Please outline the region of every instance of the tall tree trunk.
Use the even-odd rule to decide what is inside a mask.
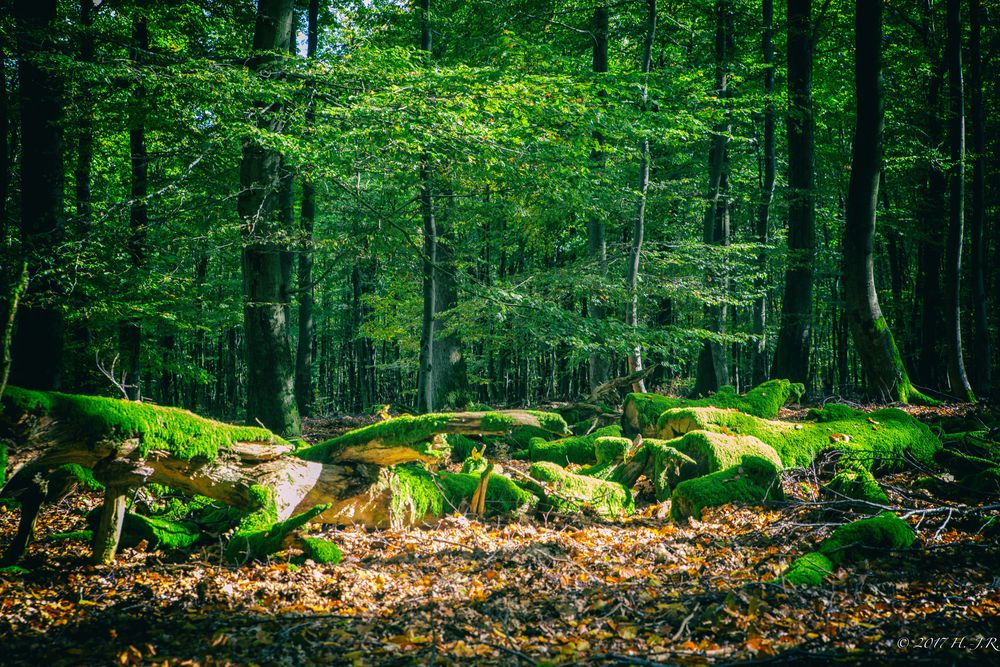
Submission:
[[[64,179],[61,124],[62,106],[62,83],[50,67],[42,63],[46,51],[52,48],[51,41],[54,37],[57,2],[53,0],[17,0],[13,5],[18,37],[18,71],[20,92],[21,144],[21,227],[22,247],[30,278],[30,284],[19,312],[12,347],[11,383],[24,388],[41,389],[59,388],[63,353],[63,316],[54,302],[58,281],[46,267],[54,266],[63,231],[63,189]]]
[[[948,356],[948,375],[952,394],[962,400],[975,401],[965,368],[961,332],[961,272],[964,226],[965,119],[961,45],[961,0],[947,0],[947,29],[946,62],[949,73],[949,142],[950,146],[949,191],[949,227],[946,253],[945,288],[946,345]]]
[[[846,204],[846,224],[844,241],[845,295],[847,318],[854,343],[869,381],[869,392],[883,400],[907,402],[922,398],[912,387],[890,330],[880,308],[874,280],[873,251],[882,150],[883,114],[881,59],[882,21],[882,0],[856,0],[856,59],[855,66],[857,111],[848,196]]]
[[[281,154],[248,138],[244,143],[240,174],[242,183],[237,207],[244,225],[244,246],[242,258],[247,373],[247,417],[250,422],[259,421],[273,431],[287,435],[299,434],[301,427],[294,391],[294,366],[291,353],[285,298],[288,292],[283,257],[287,249],[277,238],[280,234],[280,208],[278,200],[281,183]],[[273,54],[287,52],[293,14],[293,0],[259,0],[250,68],[260,71],[272,64]],[[260,102],[256,108],[259,126],[273,132],[280,130],[279,107]]]
[[[594,8],[592,37],[593,41],[592,62],[592,71],[596,74],[607,73],[609,65],[608,55],[609,15],[607,6],[601,5]],[[597,274],[603,278],[607,273],[607,249],[605,236],[606,232],[603,219],[595,212],[588,218],[588,254]],[[606,352],[601,349],[591,353],[589,359],[588,376],[591,391],[608,379],[610,361]],[[598,174],[602,173],[606,160],[603,148],[605,139],[603,133],[598,129],[594,129],[593,136],[595,146],[590,157],[593,171]],[[601,322],[606,318],[607,310],[605,300],[600,294],[589,299],[587,306],[588,317]],[[598,96],[603,99],[605,95],[604,91],[599,91]]]
[[[815,247],[813,177],[815,157],[811,90],[812,76],[813,39],[811,15],[811,0],[788,0],[787,8],[788,28],[788,87],[789,109],[787,119],[789,199],[788,226],[788,261],[781,312],[781,322],[771,375],[808,384],[812,309],[813,270]]]
[[[437,231],[434,206],[433,177],[429,153],[421,155],[419,171],[420,187],[420,205],[423,228],[423,256],[422,260],[423,288],[422,330],[419,359],[417,401],[417,411],[426,413],[434,410],[435,389],[434,384],[434,350],[436,299]],[[420,0],[419,6],[421,31],[420,40],[420,47],[429,62],[433,46],[430,19],[430,0]]]
[[[980,0],[970,0],[971,27],[970,36],[970,81],[973,148],[972,210],[970,235],[971,259],[972,305],[974,309],[973,364],[973,384],[976,391],[987,397],[992,392],[992,360],[985,281],[985,257],[987,242],[985,237],[986,215],[986,124],[983,95],[983,73],[981,39],[982,26],[985,20],[984,12]]]
[[[731,0],[718,0],[715,5],[716,17],[715,52],[716,71],[715,92],[718,99],[725,101],[724,117],[714,127],[709,154],[709,173],[708,204],[704,218],[703,239],[706,244],[728,246],[730,237],[730,209],[728,191],[728,146],[731,123],[729,103],[730,92],[728,84],[729,60],[734,41],[733,28],[733,17]],[[696,383],[693,391],[695,395],[706,395],[729,383],[728,365],[725,346],[719,343],[706,340],[699,354]],[[708,329],[717,333],[724,333],[727,316],[727,307],[723,304],[707,306]],[[708,279],[719,283],[717,289],[724,292],[729,288],[724,272],[711,274]]]
[[[755,300],[753,306],[753,332],[756,338],[751,351],[751,380],[754,386],[767,380],[767,357],[766,320],[767,304],[766,293],[767,255],[763,247],[768,243],[770,211],[776,180],[776,143],[775,139],[776,113],[773,99],[774,85],[773,0],[763,0],[762,7],[763,28],[762,33],[762,46],[764,69],[763,89],[765,98],[763,112],[762,178],[756,230],[756,241],[761,246],[757,254],[757,269],[759,276],[754,285],[762,293]]]
[[[313,266],[312,244],[315,218],[315,188],[310,178],[304,177],[302,183],[302,193],[300,219],[302,241],[298,261],[298,329],[295,377],[295,392],[298,410],[302,417],[312,416],[313,392],[313,350],[315,330],[313,311],[314,307]],[[309,0],[307,20],[307,59],[315,59],[318,47],[318,22],[319,0]],[[306,113],[306,125],[312,125],[315,121],[315,113],[311,104]]]
[[[638,323],[638,280],[640,261],[645,229],[645,215],[650,169],[650,148],[648,138],[643,137],[639,147],[640,158],[638,183],[639,189],[639,197],[629,256],[627,281],[629,289],[630,298],[625,322],[634,329]],[[657,0],[647,0],[647,13],[645,43],[642,57],[641,70],[644,76],[642,87],[641,110],[646,113],[648,104],[648,76],[651,70],[653,44],[655,37],[657,14]],[[643,370],[641,349],[638,343],[627,360],[627,369],[629,373],[639,372]],[[646,392],[644,380],[641,379],[633,385],[633,391]]]
[[[460,337],[454,333],[445,334],[441,315],[458,306],[458,290],[453,246],[452,213],[454,199],[451,192],[445,192],[446,202],[441,215],[436,219],[437,235],[434,289],[435,322],[434,327],[432,381],[434,389],[433,403],[436,409],[446,406],[459,407],[468,401],[468,381],[464,356]]]
[[[129,136],[131,175],[130,234],[128,245],[132,273],[137,283],[147,263],[146,243],[148,220],[147,198],[148,194],[148,154],[145,135],[146,95],[144,84],[139,82],[133,92],[133,101],[129,111]],[[125,374],[125,387],[129,400],[140,400],[142,396],[141,354],[142,340],[141,322],[135,317],[122,322],[119,327],[119,347],[122,359],[122,369]],[[142,62],[149,47],[148,19],[146,15],[149,0],[139,0],[134,7],[132,21],[132,40],[129,52],[130,63],[135,66]]]
[[[94,125],[92,92],[90,82],[84,82],[81,86],[79,104],[82,110],[79,118],[77,160],[74,172],[76,203],[76,214],[79,219],[81,228],[88,229],[91,221],[91,178],[93,155]],[[95,47],[93,31],[94,9],[94,0],[80,0],[80,11],[81,35],[79,61],[85,65],[92,65],[94,61]]]

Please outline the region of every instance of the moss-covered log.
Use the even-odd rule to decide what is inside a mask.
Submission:
[[[891,512],[884,512],[876,516],[849,523],[836,528],[830,536],[821,542],[817,549],[796,559],[783,576],[784,581],[792,584],[813,586],[818,585],[842,563],[869,555],[883,555],[885,551],[909,548],[915,540],[915,533],[907,523]]]
[[[627,396],[623,405],[622,424],[623,433],[630,437],[636,434],[641,434],[645,437],[656,437],[658,432],[657,422],[661,414],[667,410],[680,407],[712,407],[737,409],[747,414],[772,420],[778,416],[781,407],[787,403],[799,400],[804,393],[804,387],[800,384],[778,379],[765,382],[752,389],[744,395],[740,395],[731,387],[724,387],[718,392],[706,398],[694,399],[686,399],[647,393],[632,393]]]
[[[591,476],[574,474],[551,462],[544,461],[533,464],[530,470],[531,477],[541,482],[544,505],[560,511],[574,512],[588,507],[604,517],[616,517],[634,512],[634,501],[630,490],[621,484]]]
[[[621,428],[617,425],[612,425],[595,430],[588,435],[578,436],[572,436],[554,440],[546,440],[539,438],[534,438],[530,441],[528,449],[517,454],[517,458],[526,458],[534,462],[546,461],[565,466],[569,463],[584,465],[597,463],[597,454],[595,446],[598,439],[608,437],[621,437]]]
[[[671,517],[678,521],[691,517],[700,518],[702,510],[707,507],[714,507],[737,502],[756,504],[771,500],[784,498],[777,469],[773,462],[763,458],[748,456],[738,465],[714,473],[680,482],[673,491],[671,498]]]

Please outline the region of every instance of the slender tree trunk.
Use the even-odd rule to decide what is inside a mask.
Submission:
[[[244,142],[240,173],[241,185],[238,207],[244,226],[245,245],[242,258],[244,284],[247,379],[247,418],[251,423],[259,421],[273,431],[287,435],[299,434],[301,427],[294,391],[294,366],[291,353],[285,298],[288,292],[284,267],[285,245],[278,240],[280,219],[279,193],[281,185],[281,154],[249,139]],[[293,0],[259,0],[251,66],[255,71],[267,68],[274,54],[287,52],[293,14]],[[271,131],[280,130],[279,107],[262,103],[257,106],[258,124]]]
[[[437,292],[436,283],[436,274],[438,239],[434,205],[433,178],[429,153],[421,156],[419,171],[420,187],[420,204],[423,227],[423,298],[422,329],[418,375],[417,408],[418,412],[430,412],[434,410],[435,389],[434,384],[434,351],[436,300]],[[431,59],[432,45],[432,37],[430,19],[430,0],[420,0],[419,6],[421,31],[420,48],[425,52],[427,60]]]
[[[773,198],[776,178],[776,143],[775,139],[776,113],[773,99],[775,58],[773,42],[773,0],[763,0],[762,7],[763,28],[762,35],[762,46],[764,69],[763,87],[764,91],[762,163],[763,162],[761,189],[757,220],[756,241],[761,246],[757,255],[757,269],[759,276],[754,285],[762,294],[755,299],[753,306],[753,332],[757,338],[751,349],[751,381],[755,386],[767,380],[767,357],[766,314],[767,310],[766,287],[767,257],[764,247],[768,242],[770,211]]]
[[[133,102],[130,107],[129,134],[131,175],[130,228],[128,247],[132,272],[137,281],[147,262],[146,242],[148,222],[147,198],[148,194],[148,154],[145,135],[146,95],[144,84],[139,82],[133,92]],[[122,369],[125,373],[125,385],[128,397],[132,400],[141,400],[142,394],[141,352],[142,344],[142,333],[141,322],[134,317],[121,323],[119,327],[119,347],[122,359]],[[149,48],[148,20],[146,14],[148,7],[147,0],[140,0],[136,4],[132,21],[132,40],[129,52],[129,59],[133,66],[140,64]]]
[[[86,82],[81,85],[79,104],[82,110],[79,119],[79,134],[76,166],[74,173],[76,204],[76,214],[79,219],[81,228],[88,229],[91,221],[91,180],[94,133],[93,103],[91,85]],[[81,38],[79,60],[85,65],[93,65],[95,49],[93,30],[94,10],[94,0],[81,0],[80,5]]]
[[[873,251],[882,150],[883,114],[881,59],[882,21],[882,0],[856,0],[856,58],[855,67],[857,116],[852,151],[851,173],[846,209],[845,248],[845,295],[847,318],[854,343],[869,381],[869,392],[882,400],[907,402],[922,398],[912,387],[890,330],[880,308],[874,280]]]
[[[645,229],[645,214],[650,171],[650,149],[648,137],[640,141],[639,151],[640,157],[638,185],[640,189],[629,257],[627,279],[630,296],[625,322],[635,330],[638,323],[638,281],[640,261]],[[647,0],[647,14],[645,42],[640,70],[644,76],[641,98],[641,111],[648,112],[648,76],[651,70],[653,44],[655,37],[657,14],[657,0]],[[637,344],[627,360],[627,371],[632,373],[644,370],[640,346]],[[645,383],[642,379],[633,384],[633,391],[646,392]]]
[[[64,179],[61,125],[63,91],[61,82],[51,68],[41,62],[56,33],[56,0],[16,0],[13,5],[18,37],[18,72],[20,91],[21,144],[21,227],[22,247],[31,280],[19,312],[12,347],[11,383],[24,388],[39,389],[59,389],[63,352],[63,316],[54,302],[58,281],[46,268],[54,265],[63,231],[63,189]]]
[[[945,291],[946,344],[948,357],[948,376],[952,394],[963,400],[975,400],[965,368],[961,332],[961,273],[964,224],[965,122],[961,43],[961,0],[947,0],[947,30],[946,61],[949,73],[949,142],[950,146],[949,191],[949,227],[946,252]]]
[[[985,280],[985,257],[987,242],[985,237],[986,217],[986,124],[983,95],[983,73],[981,37],[985,14],[980,0],[970,0],[971,29],[970,34],[970,80],[973,152],[972,209],[970,236],[971,254],[972,305],[974,310],[973,363],[973,383],[975,390],[987,397],[992,392],[992,360]]]
[[[708,204],[704,218],[703,239],[706,244],[728,246],[730,239],[730,209],[728,191],[728,146],[731,122],[729,105],[727,100],[723,117],[714,127],[709,154],[709,173]],[[728,84],[730,55],[734,42],[731,0],[718,0],[715,5],[716,17],[715,54],[716,70],[715,93],[720,100],[726,100],[731,96]],[[706,395],[729,383],[728,365],[725,346],[717,342],[705,341],[699,355],[696,381],[694,389],[694,395]],[[724,334],[728,310],[724,304],[708,306],[707,311],[709,330]],[[724,293],[729,287],[724,273],[709,275],[710,280],[718,283],[718,289]]]
[[[298,331],[296,355],[295,392],[299,414],[306,418],[312,415],[313,395],[313,352],[315,323],[313,313],[315,296],[312,273],[313,269],[312,243],[315,218],[315,188],[310,178],[304,177],[302,183],[302,193],[300,219],[302,240],[298,261]],[[307,20],[307,59],[315,59],[318,47],[318,22],[319,0],[309,0]],[[315,113],[311,103],[306,113],[306,125],[312,125],[315,121]]]
[[[592,71],[596,74],[606,73],[609,67],[608,50],[609,14],[607,6],[601,5],[594,8],[593,23]],[[588,255],[598,275],[604,277],[607,273],[607,253],[605,224],[601,216],[594,212],[588,218]],[[601,349],[590,354],[588,372],[588,379],[591,391],[607,379],[610,367],[610,361],[606,352]],[[605,141],[603,133],[599,130],[594,130],[593,135],[595,147],[590,156],[593,171],[598,174],[602,173],[606,162],[603,146]],[[591,297],[587,305],[588,317],[601,322],[606,318],[607,310],[605,299],[600,295]],[[602,100],[605,96],[604,91],[599,91],[598,95]]]
[[[787,118],[789,199],[788,226],[788,261],[781,312],[781,326],[779,331],[771,375],[808,384],[812,308],[813,269],[815,246],[813,176],[815,157],[811,91],[813,46],[811,11],[811,0],[788,0],[787,8],[788,28],[788,87],[789,109]]]
[[[452,229],[453,213],[453,199],[450,192],[445,192],[446,202],[441,215],[436,219],[438,239],[436,251],[435,279],[434,283],[435,331],[432,354],[434,361],[432,370],[434,391],[433,403],[436,410],[445,407],[460,407],[468,400],[468,382],[465,360],[460,336],[455,333],[445,333],[442,318],[449,311],[458,306],[458,287],[456,279],[457,274],[453,244],[455,240]]]

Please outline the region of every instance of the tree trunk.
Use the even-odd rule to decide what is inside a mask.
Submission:
[[[773,198],[776,178],[776,144],[775,137],[776,113],[773,100],[774,84],[773,0],[763,0],[762,7],[763,30],[762,35],[762,46],[764,70],[763,88],[764,92],[762,164],[762,178],[757,220],[756,241],[761,246],[757,254],[757,269],[759,276],[754,285],[762,293],[753,301],[753,332],[756,338],[751,350],[751,380],[754,387],[767,380],[767,349],[766,326],[767,301],[766,292],[767,254],[763,247],[768,243],[770,210]]]
[[[436,300],[437,293],[436,274],[438,239],[434,205],[433,176],[429,154],[425,153],[421,156],[419,169],[420,187],[420,206],[423,225],[423,256],[422,260],[423,286],[422,332],[421,337],[418,374],[417,407],[418,412],[431,412],[434,408],[435,389],[434,384],[434,351]],[[430,0],[420,0],[419,6],[421,31],[420,40],[420,49],[425,52],[426,59],[430,61],[432,49],[432,37],[430,19]]]
[[[78,142],[77,159],[74,175],[76,202],[76,213],[82,228],[88,228],[91,221],[91,180],[94,134],[93,129],[94,117],[91,85],[85,81],[81,86],[79,103],[82,109],[78,123],[79,138]],[[94,0],[81,0],[80,7],[81,38],[79,60],[85,65],[93,65],[95,46],[93,33],[94,7]]]
[[[640,141],[639,151],[640,157],[638,185],[639,189],[639,197],[628,262],[627,282],[630,296],[625,323],[635,329],[638,323],[638,281],[640,261],[645,229],[645,214],[650,171],[650,149],[648,137]],[[656,0],[647,0],[647,13],[645,43],[640,70],[644,76],[641,98],[641,111],[646,113],[648,104],[648,76],[651,70],[653,44],[655,37],[657,14]],[[627,369],[630,374],[643,371],[641,347],[637,344],[627,360]],[[644,380],[640,380],[632,386],[633,391],[646,392]]]
[[[984,396],[988,396],[992,391],[992,361],[985,276],[985,268],[987,241],[985,237],[986,217],[986,124],[983,95],[984,85],[981,40],[982,26],[986,18],[980,0],[970,0],[971,29],[970,36],[970,78],[973,151],[972,210],[970,236],[971,258],[972,305],[974,310],[973,363],[973,388]]]
[[[22,248],[30,276],[30,283],[19,311],[12,346],[11,382],[27,388],[50,389],[59,388],[63,353],[63,317],[59,309],[51,302],[56,296],[58,279],[49,273],[63,233],[63,178],[61,118],[62,114],[62,84],[51,68],[41,63],[56,34],[56,0],[17,0],[13,5],[18,35],[18,74],[20,89],[21,147],[21,226]]]
[[[147,263],[146,241],[148,224],[148,154],[145,135],[146,95],[144,84],[140,82],[134,87],[132,104],[129,110],[129,138],[131,171],[130,234],[128,245],[132,274],[138,283]],[[122,360],[121,367],[125,375],[124,383],[129,400],[141,400],[143,394],[141,364],[142,334],[141,321],[131,317],[119,325],[119,347]],[[147,0],[140,0],[134,7],[132,19],[132,40],[129,52],[129,59],[134,68],[140,64],[149,48],[148,20],[145,13],[148,9]]]
[[[947,0],[947,33],[946,62],[949,73],[949,142],[950,146],[949,191],[949,220],[944,279],[945,293],[946,344],[948,356],[948,376],[952,395],[962,400],[975,401],[965,368],[961,332],[961,273],[964,226],[965,120],[961,44],[961,0]]]
[[[856,33],[856,60],[855,65],[857,118],[852,150],[851,171],[846,209],[845,248],[845,296],[847,317],[853,340],[870,383],[869,392],[880,400],[907,402],[923,398],[912,387],[890,330],[880,308],[874,280],[873,251],[878,191],[882,154],[883,114],[881,59],[882,19],[882,0],[857,0],[855,21]]]
[[[730,207],[728,193],[728,145],[731,128],[731,118],[728,100],[730,93],[728,82],[730,54],[734,44],[732,7],[730,0],[718,0],[715,5],[716,17],[715,52],[716,73],[715,92],[718,99],[725,101],[724,117],[716,125],[713,132],[709,154],[709,173],[708,204],[704,218],[703,239],[706,244],[728,246],[730,241]],[[730,381],[725,346],[706,339],[699,354],[696,383],[693,391],[696,396],[703,396],[716,391]],[[709,330],[718,333],[724,333],[728,309],[723,305],[710,305],[706,308]],[[728,281],[723,273],[712,272],[709,276],[710,282],[718,282],[718,291],[725,292],[728,288]]]
[[[260,422],[273,431],[287,435],[300,433],[301,427],[294,391],[294,366],[291,354],[287,317],[285,259],[286,246],[278,240],[280,215],[278,200],[281,183],[281,155],[249,139],[244,142],[240,172],[241,184],[238,207],[244,226],[245,245],[242,255],[247,374],[247,418],[250,423]],[[293,0],[261,0],[258,7],[251,66],[255,71],[267,68],[274,53],[287,52],[293,12]],[[256,109],[259,126],[271,131],[280,130],[279,108],[261,102]]]
[[[787,118],[789,199],[788,226],[788,261],[781,312],[781,326],[779,331],[772,370],[772,377],[785,378],[808,385],[812,308],[813,268],[815,249],[813,174],[815,158],[811,88],[812,81],[813,29],[811,18],[811,0],[789,0],[787,5],[788,19],[788,89],[789,109]]]
[[[314,391],[312,378],[313,370],[314,320],[313,315],[314,301],[312,244],[315,216],[315,188],[310,178],[306,176],[303,180],[300,218],[302,242],[298,259],[298,297],[299,303],[295,382],[295,392],[298,410],[302,417],[311,416]],[[319,0],[309,0],[307,27],[307,58],[314,59],[318,48],[318,20]],[[315,121],[315,113],[311,104],[306,113],[306,123],[311,126]]]
[[[468,399],[468,381],[461,339],[457,333],[445,333],[442,317],[458,306],[458,289],[453,244],[455,240],[452,228],[452,217],[453,199],[450,192],[446,192],[447,199],[442,215],[436,220],[438,237],[436,248],[434,315],[435,320],[432,358],[434,362],[432,370],[434,393],[433,406],[437,409],[462,406]]]
[[[594,8],[593,29],[592,71],[596,74],[607,73],[609,67],[608,50],[609,14],[607,6],[601,5]],[[605,222],[595,210],[588,219],[588,255],[596,273],[603,278],[607,273],[607,252]],[[597,350],[590,354],[588,362],[588,378],[590,391],[594,389],[608,379],[610,365],[610,359],[605,351]],[[595,146],[590,156],[594,174],[600,174],[605,167],[606,159],[603,149],[605,139],[603,133],[598,129],[594,129],[593,136]],[[595,295],[590,298],[587,305],[588,317],[598,321],[603,321],[607,314],[606,302],[602,295]],[[597,93],[602,100],[606,95],[603,89]]]

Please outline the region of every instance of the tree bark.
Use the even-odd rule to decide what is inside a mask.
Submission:
[[[242,257],[247,373],[247,420],[252,423],[259,421],[271,430],[286,435],[298,434],[301,428],[294,390],[294,366],[291,354],[287,317],[286,248],[284,242],[278,240],[280,220],[278,197],[281,185],[281,154],[248,138],[244,143],[240,172],[241,182],[238,209],[244,228],[244,246]],[[274,53],[287,52],[293,12],[293,0],[259,0],[250,68],[260,71],[267,68]],[[280,131],[279,108],[262,103],[257,106],[258,124],[263,130]]]
[[[596,74],[607,73],[609,67],[608,52],[609,22],[609,12],[607,6],[601,5],[594,8],[593,27],[592,71]],[[588,255],[596,273],[603,278],[607,275],[607,250],[604,221],[595,211],[588,217]],[[588,362],[588,380],[591,391],[608,379],[610,363],[607,353],[599,348],[590,354]],[[593,172],[600,175],[605,167],[606,159],[603,149],[605,139],[603,133],[598,129],[594,129],[593,136],[595,146],[590,155]],[[591,297],[587,304],[587,313],[589,317],[599,322],[604,320],[608,314],[605,299],[599,294]],[[598,90],[598,97],[602,100],[605,96],[604,90]]]
[[[776,144],[775,137],[776,113],[773,99],[775,58],[773,42],[773,0],[762,0],[762,48],[764,69],[763,86],[764,95],[763,122],[762,169],[761,188],[756,230],[756,242],[761,246],[757,254],[757,269],[759,276],[754,285],[762,293],[755,300],[753,306],[753,333],[757,337],[751,349],[751,379],[754,387],[767,380],[767,348],[766,325],[767,301],[766,292],[767,255],[763,247],[768,243],[770,211],[773,199],[776,177]]]
[[[847,317],[853,340],[870,383],[869,392],[881,400],[907,402],[922,398],[912,387],[887,322],[881,311],[874,281],[873,252],[875,225],[882,154],[883,113],[881,58],[882,22],[882,0],[855,0],[856,60],[855,64],[857,119],[852,148],[851,174],[846,205],[845,252],[845,301]]]
[[[418,373],[417,412],[431,412],[434,408],[435,389],[434,384],[434,351],[436,300],[437,293],[436,274],[438,239],[434,205],[433,176],[429,154],[425,153],[421,156],[419,169],[420,191],[420,205],[423,228],[423,255],[422,259],[423,291],[422,329]],[[432,52],[432,36],[430,20],[430,0],[420,0],[419,6],[420,18],[420,48],[429,62]]]
[[[18,73],[20,90],[21,144],[21,228],[22,248],[29,272],[30,282],[19,312],[12,347],[11,381],[23,387],[41,389],[54,389],[60,386],[63,351],[63,315],[53,303],[57,289],[57,279],[50,273],[63,232],[63,189],[64,179],[61,124],[63,87],[55,72],[41,62],[44,53],[53,48],[57,2],[53,0],[17,0],[13,6],[18,35]]]
[[[725,102],[724,116],[714,127],[709,154],[709,171],[708,204],[704,218],[703,239],[706,244],[728,246],[730,241],[730,205],[728,193],[728,145],[731,128],[731,114],[728,101],[731,92],[728,83],[730,67],[729,58],[734,44],[732,7],[730,0],[718,0],[715,5],[716,19],[715,48],[716,80],[715,96]],[[697,396],[703,396],[716,391],[729,382],[728,362],[724,345],[706,339],[699,354],[696,381],[693,393]],[[709,330],[716,333],[724,333],[728,310],[724,304],[707,306],[706,310]],[[717,282],[719,291],[724,292],[729,288],[725,272],[711,271],[709,281]]]
[[[986,122],[983,95],[984,86],[981,39],[982,27],[986,17],[980,0],[970,0],[971,29],[969,50],[970,56],[970,83],[973,153],[972,203],[970,236],[971,256],[972,305],[974,310],[973,363],[973,388],[984,396],[988,396],[992,391],[992,354],[989,327],[985,272],[987,241],[985,237],[986,217]]]
[[[627,281],[630,297],[625,323],[634,329],[638,326],[638,281],[640,261],[645,229],[645,214],[650,173],[650,147],[648,138],[644,137],[640,142],[639,149],[640,158],[638,183],[639,197],[628,261]],[[641,98],[641,112],[648,112],[648,76],[651,70],[653,44],[655,37],[657,14],[656,0],[647,0],[647,13],[645,42],[640,69],[644,76]],[[627,368],[629,373],[643,372],[643,363],[641,349],[638,343],[627,359]],[[634,392],[646,392],[644,380],[639,380],[632,386]]]
[[[450,192],[446,192],[447,200],[442,213],[436,220],[437,235],[435,272],[434,325],[432,381],[434,389],[433,405],[436,409],[461,406],[468,398],[468,382],[461,338],[456,332],[445,333],[443,318],[459,304],[453,244],[455,240],[452,225],[453,199]]]
[[[788,89],[789,109],[787,119],[789,199],[788,226],[788,261],[781,311],[781,324],[775,349],[772,376],[808,384],[812,311],[813,269],[815,249],[813,174],[815,158],[811,88],[812,82],[813,32],[811,16],[811,0],[789,0],[787,7],[788,29]]]

